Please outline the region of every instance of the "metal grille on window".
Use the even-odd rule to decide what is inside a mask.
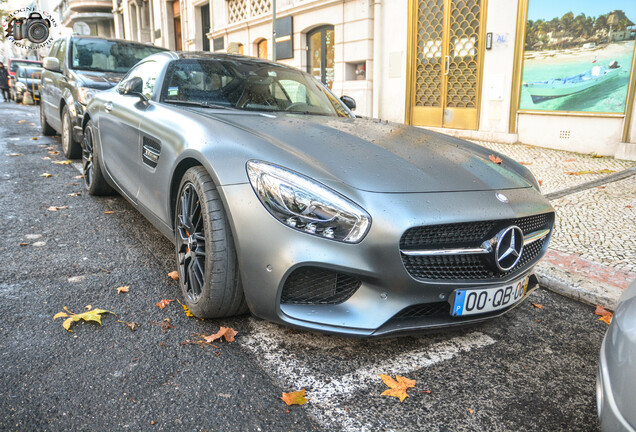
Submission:
[[[233,23],[243,21],[247,19],[267,14],[271,12],[271,0],[228,0],[227,4],[228,10],[228,23]]]
[[[442,43],[444,14],[443,10],[444,0],[426,0],[419,3],[418,26],[417,34],[418,56],[416,66],[415,106],[441,107],[441,96],[440,92],[442,71]]]
[[[479,0],[451,0],[451,19],[449,47],[449,59],[447,106],[457,108],[475,108],[477,95],[478,55],[480,20],[480,11]]]

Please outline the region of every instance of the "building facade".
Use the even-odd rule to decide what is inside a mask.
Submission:
[[[112,0],[113,30],[117,37],[151,43],[174,49],[237,53],[257,57],[273,58],[275,44],[277,61],[308,71],[338,94],[352,96],[357,102],[357,114],[439,130],[465,138],[505,142],[514,142],[636,160],[636,138],[634,50],[636,2],[625,0],[607,0],[601,5],[591,0],[580,0],[573,11],[571,3],[537,0],[276,0],[276,32],[274,36],[272,0]],[[90,0],[64,0],[82,3]]]

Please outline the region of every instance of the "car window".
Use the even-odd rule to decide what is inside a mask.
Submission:
[[[86,38],[73,40],[72,45],[72,69],[81,70],[124,73],[139,62],[150,55],[160,52],[165,51],[165,49],[149,45],[99,39]]]
[[[60,44],[59,50],[57,51],[56,56],[59,61],[60,67],[60,68],[64,68],[66,49],[66,40],[62,40]]]
[[[119,85],[121,86],[125,82],[135,77],[141,78],[143,82],[143,90],[142,92],[146,97],[151,98],[155,87],[157,77],[161,69],[157,67],[157,62],[150,60],[152,61],[147,61],[138,65],[129,72],[124,80]]]

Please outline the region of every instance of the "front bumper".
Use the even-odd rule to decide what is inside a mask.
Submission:
[[[252,312],[259,317],[297,327],[327,332],[363,336],[372,336],[392,333],[470,324],[500,315],[516,305],[488,314],[459,318],[454,318],[447,314],[434,314],[396,322],[392,318],[405,309],[415,305],[444,304],[454,289],[498,286],[531,274],[535,261],[521,271],[495,281],[471,281],[459,284],[444,280],[424,281],[416,279],[407,272],[399,248],[400,239],[406,230],[417,226],[518,218],[553,211],[548,201],[532,188],[505,190],[510,202],[504,203],[497,200],[494,191],[408,194],[386,194],[357,191],[347,196],[371,214],[372,224],[367,236],[358,244],[349,244],[313,236],[291,229],[272,217],[262,205],[249,184],[219,187],[224,198],[232,226],[246,299]],[[295,270],[304,267],[319,268],[354,277],[360,281],[360,287],[345,301],[338,304],[281,304],[281,295],[285,281]],[[541,255],[546,251],[548,237]]]

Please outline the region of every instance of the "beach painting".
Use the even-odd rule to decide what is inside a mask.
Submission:
[[[618,113],[624,113],[633,58],[636,33],[636,0],[608,0],[603,2],[588,0],[529,0],[519,110]]]

